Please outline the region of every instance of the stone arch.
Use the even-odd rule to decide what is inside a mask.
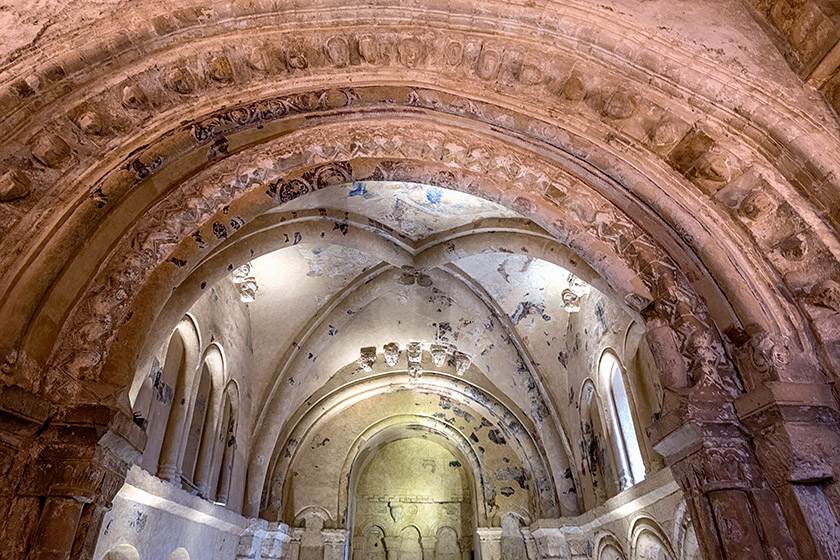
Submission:
[[[623,34],[627,32],[626,30],[619,31],[620,27],[616,27],[615,22],[609,22],[613,25],[609,26],[615,31]],[[694,83],[693,84],[694,87],[698,87],[699,89],[703,89],[702,82],[699,81]],[[143,34],[141,32],[139,37],[138,35],[138,40],[142,43],[144,39],[147,40],[149,40],[149,38],[145,38],[141,39],[141,38]],[[367,62],[373,64],[373,59]],[[817,157],[817,154],[809,154],[815,157]],[[559,34],[561,35],[557,38],[561,38],[563,34]],[[493,76],[491,76],[487,78],[491,78]],[[618,57],[619,59],[622,57]],[[339,40],[341,40],[340,37]],[[391,58],[389,57],[388,57],[389,59]],[[428,58],[431,59],[431,57]],[[425,57],[424,60],[426,60]]]
[[[631,529],[629,534],[631,546],[631,560],[673,560],[677,559],[666,533],[652,517],[640,516],[631,525]]]
[[[595,546],[597,553],[595,557],[599,560],[626,560],[627,558],[620,542],[612,533],[606,532],[600,537]]]
[[[8,72],[13,75],[34,73],[40,77],[39,82],[43,84],[41,95],[15,97],[8,114],[15,117],[8,122],[4,121],[4,131],[16,141],[8,143],[14,146],[15,153],[4,152],[2,157],[20,157],[31,163],[33,157],[42,164],[47,167],[43,191],[33,194],[33,200],[47,191],[58,200],[66,201],[71,200],[81,201],[72,211],[63,209],[60,214],[72,218],[66,222],[60,219],[46,220],[41,223],[62,223],[66,225],[65,232],[69,231],[73,234],[54,239],[45,233],[34,239],[28,239],[26,235],[14,236],[19,240],[14,245],[22,251],[7,251],[6,255],[32,255],[34,247],[40,248],[49,245],[49,251],[44,251],[45,255],[59,252],[66,247],[72,247],[71,238],[85,239],[84,227],[75,228],[87,218],[97,215],[95,207],[107,206],[109,199],[113,204],[124,194],[135,186],[135,180],[139,183],[163,169],[162,176],[173,169],[165,167],[177,158],[171,156],[189,144],[187,135],[169,134],[165,131],[170,127],[162,125],[164,121],[181,122],[181,118],[173,118],[174,114],[182,116],[192,111],[202,103],[195,89],[194,79],[200,81],[198,75],[180,80],[175,84],[168,78],[177,65],[187,66],[194,62],[182,51],[178,50],[184,46],[179,39],[193,24],[186,22],[170,21],[171,25],[165,25],[155,31],[159,32],[155,36],[146,21],[142,25],[135,22],[129,17],[142,13],[141,7],[125,16],[125,24],[119,32],[126,34],[117,41],[115,36],[96,38],[100,45],[107,45],[109,40],[118,45],[118,53],[114,54],[120,60],[120,65],[107,64],[105,59],[108,49],[103,48],[99,50],[92,48],[91,60],[100,62],[82,65],[62,57],[58,62],[51,60],[48,67],[46,61],[40,58],[40,54],[27,52],[17,61],[9,65]],[[718,352],[723,344],[733,343],[733,350],[738,347],[742,350],[733,353],[740,362],[742,377],[749,389],[760,388],[763,382],[769,379],[778,379],[802,381],[807,383],[824,384],[825,380],[822,366],[814,363],[819,359],[824,364],[833,359],[817,354],[810,346],[812,333],[819,333],[821,329],[797,328],[806,324],[806,319],[802,317],[805,296],[816,292],[810,284],[793,288],[794,294],[783,283],[778,281],[786,272],[799,265],[789,262],[772,266],[758,258],[756,263],[749,263],[743,274],[748,282],[732,282],[733,286],[725,296],[717,297],[714,281],[710,290],[697,290],[706,300],[701,308],[708,304],[715,319],[714,324],[718,331],[726,333],[729,340],[719,341],[714,328],[701,316],[699,320],[700,325],[695,324],[694,309],[692,305],[694,290],[688,289],[689,298],[683,289],[691,283],[684,283],[682,278],[674,282],[673,274],[669,275],[669,266],[655,266],[657,258],[643,261],[643,268],[652,268],[648,275],[653,278],[651,285],[658,288],[652,296],[653,308],[644,300],[637,306],[642,311],[647,310],[647,325],[653,345],[660,353],[658,363],[663,374],[673,370],[680,372],[687,370],[689,374],[668,380],[671,389],[687,390],[693,383],[701,384],[705,381],[706,385],[700,387],[694,394],[705,393],[705,397],[710,392],[717,398],[722,392],[726,398],[721,399],[727,402],[735,398],[742,390],[738,382],[733,382],[722,391],[704,391],[709,384],[713,385],[714,372],[722,368],[731,375],[730,364],[723,357],[722,353]],[[833,153],[818,154],[811,143],[798,140],[803,138],[814,137],[824,138],[829,135],[820,125],[800,113],[796,108],[773,99],[773,88],[764,88],[761,81],[742,77],[725,68],[719,68],[710,60],[699,56],[698,69],[696,65],[690,72],[683,72],[684,67],[689,67],[678,62],[698,58],[696,53],[687,48],[676,46],[666,47],[644,37],[644,33],[631,29],[619,16],[596,15],[597,25],[591,21],[585,24],[580,36],[564,30],[579,28],[575,26],[560,25],[550,29],[543,29],[534,25],[524,28],[534,30],[531,36],[542,38],[543,43],[536,43],[542,46],[555,42],[562,48],[572,51],[571,46],[576,46],[578,41],[598,47],[588,50],[596,52],[594,64],[607,67],[616,72],[623,71],[622,76],[627,77],[627,84],[634,84],[635,72],[639,72],[652,83],[661,84],[657,87],[671,94],[672,98],[690,97],[695,104],[710,112],[719,111],[732,118],[732,122],[741,125],[751,125],[753,120],[759,129],[758,134],[746,133],[737,133],[738,139],[751,150],[758,152],[766,149],[767,153],[781,153],[778,166],[775,171],[792,181],[795,175],[801,174],[805,178],[796,182],[797,188],[805,192],[798,207],[805,207],[802,213],[807,219],[803,222],[814,223],[816,228],[823,228],[825,243],[829,248],[821,247],[816,250],[808,251],[810,259],[813,255],[831,253],[831,258],[826,260],[834,266],[836,259],[836,236],[830,231],[826,231],[828,223],[835,219],[833,212],[826,212],[825,224],[817,214],[820,209],[831,208],[829,202],[822,198],[819,191],[830,193],[837,189],[827,188],[821,190],[819,181],[826,176],[826,183],[831,187],[835,186],[831,177],[836,177],[838,173],[827,172],[836,169]],[[116,373],[121,365],[124,369],[126,363],[130,363],[131,359],[123,360],[133,354],[129,351],[120,350],[112,340],[104,341],[97,325],[115,325],[131,317],[128,310],[137,300],[133,300],[137,287],[144,284],[143,280],[133,285],[130,276],[135,270],[117,268],[108,270],[105,266],[106,272],[97,280],[92,283],[90,291],[97,292],[97,297],[81,299],[72,316],[75,318],[58,327],[66,329],[62,336],[70,341],[58,342],[58,351],[52,352],[56,345],[52,343],[55,339],[50,337],[54,334],[52,327],[40,331],[46,324],[47,313],[32,322],[33,327],[29,334],[44,332],[43,339],[38,335],[24,337],[20,332],[24,327],[18,324],[3,326],[3,340],[11,340],[16,347],[20,340],[27,339],[20,344],[24,357],[20,359],[20,364],[26,364],[29,359],[40,365],[46,363],[46,356],[52,355],[53,359],[48,364],[48,374],[58,370],[62,374],[69,372],[69,379],[80,379],[85,383],[98,380],[100,366],[106,357],[110,355],[108,374],[103,376],[104,380],[112,385],[115,391],[120,391],[127,386],[126,380]],[[61,109],[69,109],[71,103],[77,103],[83,99],[93,107],[110,107],[133,123],[141,119],[131,117],[132,111],[149,115],[153,108],[160,111],[156,121],[148,117],[149,122],[158,124],[150,127],[146,130],[158,132],[163,143],[155,143],[148,151],[138,152],[136,159],[128,158],[116,164],[119,157],[134,152],[133,148],[140,144],[141,140],[132,141],[121,138],[113,141],[112,145],[119,146],[120,154],[110,156],[95,169],[86,175],[85,179],[92,177],[104,177],[109,167],[119,168],[120,172],[115,174],[104,181],[97,183],[98,178],[90,182],[95,184],[93,189],[88,193],[88,181],[79,179],[83,172],[78,169],[69,168],[77,161],[82,161],[86,154],[68,157],[63,147],[67,145],[67,141],[63,139],[73,137],[67,131],[73,127],[79,127],[77,119],[71,118],[48,122],[46,129],[40,130],[45,121],[49,121],[44,114],[64,115],[72,113]],[[686,219],[682,210],[669,207],[672,201],[651,204],[659,214],[671,214],[672,210],[683,217],[678,220],[670,217],[666,220],[675,232],[673,237],[654,235],[655,239],[663,239],[662,243],[668,245],[670,249],[665,251],[684,254],[686,264],[694,261],[695,248],[686,248],[685,245],[694,245],[698,239],[696,251],[702,254],[698,258],[715,270],[722,271],[722,276],[727,274],[733,270],[724,264],[726,252],[721,246],[712,244],[708,246],[701,240],[709,239],[702,231],[702,223]],[[44,264],[45,256],[30,260],[23,258],[14,261],[12,257],[7,257],[0,266],[13,281],[9,283],[14,288],[9,291],[9,296],[4,302],[4,310],[10,309],[15,312],[2,312],[3,316],[27,317],[38,314],[33,310],[38,304],[32,302],[40,300],[43,293],[37,293],[34,298],[18,298],[24,288],[32,279],[45,272],[44,278],[51,280],[59,277],[59,272]],[[435,58],[425,50],[419,57],[414,54],[407,56],[393,50],[402,41],[390,40],[376,35],[376,45],[382,43],[382,47],[367,52],[368,57],[363,57],[366,65],[375,66],[376,62],[384,65],[384,62],[404,65],[399,67],[399,72],[412,76],[420,72],[409,67]],[[467,62],[462,65],[463,51],[459,53],[457,59],[458,71],[466,74],[469,81],[476,83],[476,90],[489,92],[494,87],[502,88],[503,84],[493,82],[504,70],[499,63],[499,59],[489,55],[479,60],[470,60],[470,64],[478,63],[466,69]],[[677,167],[665,161],[684,177],[676,177],[676,183],[685,186],[694,178],[699,185],[709,186],[703,182],[710,180],[714,181],[716,173],[728,165],[721,166],[719,157],[716,162],[713,155],[701,154],[697,160],[702,160],[696,167],[692,164],[686,169],[680,170],[679,162],[673,162]],[[626,95],[616,91],[604,91],[610,96],[603,96],[609,99],[618,98],[614,101],[597,108],[596,113],[603,113],[601,117],[590,115],[589,119],[595,128],[611,131],[609,118],[620,121],[628,106],[632,106],[632,95],[629,103]],[[274,13],[265,13],[260,7],[255,14],[232,13],[229,21],[215,12],[209,17],[210,21],[201,35],[203,39],[222,29],[228,30],[233,21],[240,23],[251,16],[254,21],[262,22],[278,15]],[[112,89],[121,93],[122,103],[111,98],[109,102],[97,103],[92,94],[81,90],[91,84],[107,83],[116,84],[123,80],[122,75],[109,74],[115,66],[132,77],[122,88],[118,87]],[[536,69],[528,67],[529,71],[519,73],[516,88],[532,88],[536,86],[556,94],[560,83],[547,83],[544,79],[548,68],[539,64]],[[251,61],[254,72],[245,76],[258,76],[262,74],[270,76],[271,81],[277,82],[276,77],[280,72],[293,74],[292,70],[276,68],[271,61],[270,53],[263,51],[256,51],[256,57]],[[142,60],[140,53],[144,50],[160,52],[159,47],[167,46],[171,49],[167,53],[167,59],[173,66],[151,70],[151,60]],[[177,255],[169,257],[172,253],[167,252],[171,245],[180,239],[177,235],[171,239],[163,238],[162,243],[164,247],[160,255],[153,255],[146,264],[161,266],[167,257],[176,259],[169,264],[176,267],[183,259]],[[213,136],[212,129],[205,128],[210,131],[202,148],[208,150],[211,160],[222,156],[217,152],[224,152],[227,148],[227,144],[219,139],[225,134]],[[328,72],[331,78],[346,72],[345,68],[349,62],[343,56],[336,57],[335,51],[320,54],[320,61],[328,60],[334,65]],[[651,61],[650,53],[667,54],[671,63],[665,69],[653,71]],[[25,232],[36,229],[29,226],[38,223],[43,216],[33,213],[22,218],[19,228]],[[211,79],[220,83],[211,87],[220,89],[229,86],[234,77],[210,72]],[[565,17],[583,21],[587,20],[585,7],[572,6]],[[166,106],[152,104],[147,106],[144,102],[152,91],[168,101]],[[739,204],[736,210],[752,215],[757,211],[761,211],[764,203],[755,205],[753,201],[743,207]],[[615,36],[631,40],[626,41],[633,46],[626,47],[627,51],[617,50],[611,42]],[[717,85],[732,81],[734,93],[725,95],[718,95]],[[511,14],[501,7],[497,16],[488,19],[493,22],[511,20]],[[672,432],[673,425],[677,420],[670,424],[664,423],[662,428],[653,431],[663,438]],[[752,298],[746,293],[753,289],[764,294],[770,294],[765,307],[761,303],[761,297]],[[688,487],[695,472],[677,472],[684,487]],[[783,251],[794,257],[804,252],[802,243],[795,244],[791,249]],[[238,122],[236,118],[230,116],[227,121],[219,119],[219,130],[227,132],[236,128],[234,124],[230,129],[224,128],[227,122]],[[629,187],[643,189],[648,188],[648,195],[643,200],[652,201],[656,197],[649,195],[656,190],[647,182],[640,182],[644,187]],[[598,160],[598,153],[587,147],[578,149],[578,153],[585,153],[593,160]],[[315,70],[317,57],[310,56],[312,70],[300,69],[306,77],[311,77]],[[733,478],[756,480],[756,476],[747,476],[747,472],[737,472]],[[791,185],[776,186],[776,188],[785,189],[794,196],[800,196]],[[684,419],[680,414],[681,408],[670,403],[671,409],[680,420]],[[42,209],[47,205],[41,199],[31,201],[33,206]],[[554,19],[550,17],[536,17],[534,21],[546,21],[550,28]],[[671,323],[679,323],[685,330],[670,330],[667,325]],[[728,309],[730,304],[738,310],[734,313],[740,320],[733,320]],[[143,317],[137,316],[133,324],[150,325],[151,321],[143,322]],[[739,455],[750,454],[743,449],[749,449],[742,444],[734,454]],[[575,247],[583,253],[586,249],[586,243],[574,242]],[[223,104],[210,101],[201,107],[209,106],[210,110]],[[82,130],[86,134],[96,134],[93,130],[100,127],[86,127]],[[68,395],[74,391],[69,382],[63,388]],[[256,84],[251,84],[249,92],[263,91]],[[654,168],[660,164],[660,160],[648,161],[649,167]],[[210,228],[206,227],[203,231],[190,228],[191,232],[207,234]],[[112,246],[108,243],[91,243],[91,247]],[[616,242],[631,239],[633,235],[627,235],[622,239],[615,235]],[[727,420],[733,424],[738,424],[733,412]],[[85,344],[75,344],[86,339],[96,343],[89,346]],[[95,258],[90,260],[97,266],[105,259]],[[72,397],[79,399],[84,398],[80,389]],[[700,478],[704,478],[715,469],[706,469]],[[62,189],[51,189],[54,183],[62,183]],[[662,173],[670,177],[675,174],[666,168]],[[377,8],[386,11],[396,9],[393,7],[381,6]],[[506,91],[504,92],[516,100],[516,92]],[[592,89],[592,85],[583,83],[584,91]],[[640,251],[639,246],[631,243],[632,251]],[[600,28],[609,29],[611,33],[598,33]],[[45,286],[57,284],[49,281],[39,282]],[[247,26],[243,26],[243,35],[252,30]],[[214,95],[213,100],[217,100],[228,93]],[[114,305],[115,312],[111,314],[111,304],[116,301],[121,302]],[[205,71],[204,61],[199,61],[197,65]],[[58,64],[62,71],[56,72],[52,64]],[[678,400],[686,395],[675,396],[673,393],[670,398]],[[204,81],[200,87],[207,89],[209,81]],[[753,327],[752,318],[763,319],[754,323],[759,327]],[[523,196],[522,204],[528,205],[529,199]],[[150,90],[146,93],[138,83],[146,86]],[[620,198],[621,191],[617,189],[614,198]],[[23,371],[25,365],[18,365],[16,371]],[[331,97],[326,93],[323,97],[327,103]],[[153,246],[162,239],[148,241]],[[498,58],[498,52],[488,48],[486,52],[493,52]],[[663,249],[654,244],[653,252]],[[42,139],[50,149],[44,151]],[[761,251],[755,250],[752,256],[761,255]],[[172,105],[180,106],[178,110],[170,110]],[[172,282],[163,281],[162,285],[171,286]],[[55,177],[64,176],[66,171],[67,181]],[[23,271],[32,262],[32,270]],[[550,131],[542,137],[553,135],[555,131]],[[778,317],[779,325],[773,321],[773,316]],[[445,81],[446,77],[441,71],[441,81]],[[61,292],[61,286],[57,285],[55,292]],[[557,15],[552,7],[548,13]],[[774,287],[778,287],[778,293],[773,295]],[[701,130],[711,140],[717,140]],[[62,312],[54,315],[63,317],[66,315]],[[721,215],[711,212],[718,220]],[[792,164],[801,160],[802,166]],[[630,185],[631,181],[626,181],[620,184]],[[618,275],[604,275],[616,279]],[[303,33],[303,30],[296,29],[295,33]],[[210,145],[217,141],[221,141],[219,145]],[[162,279],[166,280],[167,275],[162,273]],[[688,362],[688,367],[684,367],[685,358]],[[537,83],[530,83],[538,76]],[[154,85],[148,84],[153,80],[157,80]],[[751,89],[755,92],[747,94],[746,91]],[[744,259],[748,261],[751,257],[748,254]],[[576,49],[582,53],[588,49]],[[687,92],[698,95],[682,95]],[[128,299],[124,300],[121,295],[127,295]],[[682,384],[684,379],[689,380],[687,384]],[[55,159],[51,155],[57,155],[62,156]],[[152,304],[150,314],[156,307]],[[760,98],[762,102],[755,102],[756,98]],[[32,116],[21,116],[27,112]],[[757,137],[756,141],[750,140],[753,136]],[[15,266],[4,266],[10,262]],[[45,308],[55,309],[48,304]],[[712,80],[709,76],[714,76],[717,80]],[[239,85],[238,89],[242,90],[246,89]],[[644,49],[651,47],[649,53]],[[79,347],[86,349],[78,352]],[[329,10],[325,10],[325,14],[330,14]],[[36,138],[36,134],[45,136]],[[735,305],[742,297],[743,301]],[[267,37],[260,36],[261,41]],[[312,32],[313,40],[317,39]],[[788,299],[791,305],[785,304]],[[18,355],[15,350],[15,361]],[[71,255],[75,251],[67,251]],[[691,357],[699,354],[699,358]],[[572,67],[572,64],[562,66]],[[133,169],[135,176],[131,177]],[[699,232],[699,237],[693,236]],[[258,83],[259,78],[253,80]],[[651,313],[655,311],[659,316]],[[618,172],[614,175],[623,175]],[[209,226],[209,221],[204,225]],[[759,480],[756,485],[761,485]],[[662,95],[662,91],[656,93]],[[126,283],[121,284],[127,278]],[[152,253],[159,249],[155,248]],[[551,57],[545,59],[550,61]],[[766,134],[766,138],[761,137]]]
[[[537,515],[554,515],[558,508],[556,485],[565,484],[564,491],[575,483],[567,480],[556,480],[548,470],[546,461],[530,430],[523,425],[523,421],[502,402],[479,388],[460,379],[428,371],[418,380],[409,381],[408,376],[403,373],[374,376],[348,385],[317,400],[317,406],[311,406],[294,427],[278,436],[268,464],[262,472],[252,467],[248,481],[248,495],[249,499],[275,487],[270,481],[280,473],[286,473],[294,455],[294,450],[282,445],[286,441],[300,441],[322,417],[338,413],[353,401],[390,391],[396,385],[403,385],[419,391],[441,392],[456,402],[468,403],[482,411],[486,417],[505,423],[513,432],[508,441],[522,461],[533,474],[533,478],[546,480],[542,487],[530,490],[530,502]],[[376,434],[388,434],[387,429],[396,429],[410,421],[439,432],[444,441],[459,443],[454,447],[470,466],[474,474],[473,485],[477,521],[488,526],[493,514],[480,499],[485,493],[481,476],[488,471],[470,442],[453,428],[432,418],[423,417],[414,419],[398,416],[377,423],[356,439],[341,471],[337,511],[346,512],[351,490],[344,481],[349,480],[358,457]],[[571,495],[562,502],[564,508],[577,513],[575,493],[563,492]],[[289,485],[283,483],[284,495]]]
[[[317,506],[308,506],[295,513],[293,522],[293,526],[299,527],[307,518],[314,517],[321,519],[323,527],[329,527],[333,525],[334,521],[333,517],[327,509]]]
[[[360,435],[344,462],[341,479],[348,481],[340,486],[339,504],[346,516],[345,523],[348,532],[352,531],[355,513],[351,498],[353,496],[364,466],[372,457],[376,447],[416,432],[420,428],[428,431],[434,441],[465,461],[470,468],[470,494],[477,523],[487,519],[487,505],[484,501],[484,477],[487,470],[482,460],[469,441],[450,427],[434,418],[404,415],[384,419],[374,425],[364,434]],[[434,527],[417,528],[422,536],[424,528],[429,535]],[[397,536],[403,527],[399,527],[394,534],[388,536]]]
[[[405,558],[408,560],[422,560],[423,554],[421,542],[423,532],[415,525],[407,525],[399,529],[398,535],[401,539],[400,548],[400,558]]]
[[[436,560],[459,560],[462,556],[459,536],[456,529],[448,525],[442,525],[435,530],[434,534],[436,538],[434,554]]]
[[[386,532],[380,525],[374,524],[370,524],[363,529],[362,533],[366,540],[363,550],[366,555],[363,560],[385,560],[386,556]],[[347,550],[353,550],[353,558],[356,558],[356,549],[350,549],[348,542]]]
[[[172,552],[169,557],[169,560],[190,560],[190,556],[187,550],[183,547],[179,547]]]
[[[636,410],[636,400],[626,367],[615,350],[611,348],[604,348],[600,354],[598,362],[598,378],[603,397],[603,412],[608,420],[610,438],[620,489],[624,489],[643,480],[648,467],[645,463],[640,442],[642,433]],[[627,405],[624,417],[619,409],[620,404],[616,399],[616,390],[622,391],[617,395],[623,395],[624,401],[621,405]]]
[[[102,558],[101,560],[140,560],[140,555],[134,546],[127,544],[119,544],[110,549]]]
[[[580,414],[581,446],[581,453],[585,466],[583,470],[589,473],[589,480],[594,497],[594,503],[588,505],[584,496],[584,503],[589,507],[602,503],[609,497],[617,492],[616,482],[614,478],[614,462],[611,449],[605,444],[604,439],[609,439],[609,432],[603,422],[602,413],[603,408],[597,388],[591,379],[585,379],[580,388],[578,409]]]
[[[643,300],[638,300],[635,295],[630,301],[634,301],[638,305],[642,301],[649,301],[649,296],[643,295],[647,293],[644,289],[643,292],[640,296]],[[696,307],[700,300],[693,302],[689,308]],[[690,383],[690,381],[682,381],[677,381],[678,385],[679,384],[685,385],[686,383]],[[619,292],[623,293],[627,293],[627,288],[626,286]],[[587,245],[587,243],[581,242],[581,245]],[[615,277],[615,275],[609,275],[608,273],[607,277],[611,276]],[[711,358],[708,355],[705,359]],[[600,267],[603,268],[603,262]],[[605,230],[601,229],[602,233]],[[722,354],[716,354],[719,356]],[[604,273],[603,269],[601,272]],[[632,289],[629,291],[633,291]]]

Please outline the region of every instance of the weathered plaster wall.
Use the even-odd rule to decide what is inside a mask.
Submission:
[[[301,440],[293,439],[286,442],[281,452],[293,458],[288,470],[275,472],[274,485],[286,483],[283,521],[292,524],[307,507],[319,507],[330,513],[329,526],[344,527],[346,503],[340,503],[343,485],[347,486],[346,471],[355,459],[359,437],[378,422],[392,418],[406,417],[406,423],[413,417],[427,417],[448,425],[460,434],[459,439],[473,450],[486,471],[474,473],[465,457],[457,458],[459,465],[474,486],[473,477],[479,477],[482,482],[476,491],[481,492],[479,507],[487,504],[486,515],[497,523],[504,512],[512,511],[525,515],[534,510],[533,498],[536,483],[531,472],[507,440],[516,437],[508,426],[500,424],[498,419],[489,418],[480,411],[437,394],[403,389],[368,397],[351,406],[344,407],[321,422]],[[421,477],[426,459],[434,461],[434,457],[414,457],[410,470]],[[442,467],[435,462],[435,469]]]
[[[366,465],[359,465],[363,469],[355,494],[356,505],[353,523],[353,549],[358,555],[354,558],[366,558],[362,554],[370,548],[366,538],[373,526],[380,528],[384,537],[399,537],[411,541],[414,533],[409,527],[414,527],[425,540],[423,548],[433,548],[438,534],[447,528],[455,530],[458,545],[464,535],[471,536],[474,530],[474,518],[469,476],[458,458],[445,448],[420,436],[391,442],[381,447]]]
[[[141,560],[168,560],[176,549],[184,548],[192,559],[232,559],[236,553],[240,535],[246,527],[246,519],[231,511],[175,488],[135,466],[129,472],[125,485],[116,496],[112,509],[104,519],[94,558],[100,560],[111,550],[120,545],[131,544],[140,554]]]
[[[224,406],[223,391],[232,383],[236,386],[234,408],[238,410],[238,418],[233,419],[237,428],[231,479],[227,507],[233,511],[241,512],[250,442],[247,431],[250,421],[252,392],[249,375],[252,370],[252,336],[249,306],[241,301],[241,294],[230,278],[226,278],[217,284],[207,288],[206,293],[195,302],[189,313],[191,320],[197,330],[199,346],[187,351],[193,354],[192,360],[185,356],[186,363],[197,364],[197,372],[202,366],[204,359],[211,347],[222,349],[224,372],[214,397]],[[147,433],[155,433],[156,437],[148,441],[141,463],[144,469],[153,474],[157,473],[164,433],[160,426],[166,427],[170,419],[169,412],[177,389],[173,386],[166,385],[153,391],[157,412],[149,421]],[[228,426],[221,426],[221,417],[213,428],[216,433],[214,452],[213,480],[218,479],[223,448],[229,443],[224,436]],[[154,378],[166,362],[166,354],[169,344],[169,340],[153,357],[147,373],[135,380],[135,387]],[[210,408],[209,402],[203,405]]]

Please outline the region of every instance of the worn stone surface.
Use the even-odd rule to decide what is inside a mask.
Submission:
[[[837,558],[839,411],[833,386],[840,366],[840,51],[837,7],[822,0],[448,2],[388,0],[371,4],[324,0],[316,5],[263,2],[37,0],[0,3],[0,556],[4,558],[336,558],[348,550],[367,558],[553,558]],[[148,500],[127,496],[142,477]]]

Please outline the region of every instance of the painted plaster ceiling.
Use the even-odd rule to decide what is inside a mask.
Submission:
[[[320,189],[270,211],[282,222],[309,219],[331,220],[344,235],[314,243],[310,237],[252,259],[248,273],[259,286],[249,306],[253,349],[253,387],[257,403],[268,403],[270,394],[288,404],[281,423],[293,422],[293,411],[329,382],[336,387],[366,375],[359,362],[361,348],[375,347],[379,353],[386,344],[394,342],[404,351],[409,341],[419,341],[427,353],[433,343],[468,356],[476,383],[508,398],[535,422],[542,422],[553,405],[544,402],[536,388],[538,376],[549,377],[550,390],[566,395],[564,361],[570,350],[570,315],[577,313],[582,298],[595,305],[594,331],[609,329],[605,316],[605,297],[562,267],[528,254],[528,247],[517,245],[517,235],[557,244],[542,229],[506,207],[464,193],[425,185],[396,182],[359,182]],[[401,260],[388,262],[367,238],[354,236],[351,226],[388,240],[406,254]],[[437,246],[445,258],[428,258],[429,248]],[[462,241],[478,230],[479,242],[469,244]],[[613,313],[622,316],[621,325],[630,320],[618,307]]]

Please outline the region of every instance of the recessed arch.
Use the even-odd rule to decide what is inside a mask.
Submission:
[[[611,440],[615,448],[614,454],[618,462],[620,487],[624,489],[645,479],[646,465],[643,457],[638,435],[639,434],[634,395],[628,389],[627,371],[616,352],[611,348],[606,348],[601,352],[598,364],[599,383],[604,395],[605,406],[604,411],[610,421],[612,436]]]
[[[302,416],[293,429],[275,434],[271,452],[264,454],[272,459],[261,464],[253,459],[249,470],[246,511],[257,506],[255,498],[269,492],[275,492],[278,485],[274,480],[279,476],[288,474],[288,465],[294,460],[296,445],[289,447],[286,443],[290,441],[299,442],[315,429],[321,417],[335,415],[359,402],[378,394],[386,394],[401,386],[416,391],[445,395],[454,401],[469,404],[512,431],[508,441],[535,479],[545,480],[540,487],[528,490],[532,506],[542,515],[558,509],[558,495],[564,509],[573,512],[578,511],[576,494],[567,492],[574,482],[567,479],[556,480],[548,470],[544,454],[534,441],[536,437],[523,424],[524,420],[497,399],[475,386],[449,376],[426,372],[420,380],[410,382],[408,376],[402,373],[375,376],[348,385],[323,397]],[[342,482],[339,488],[337,512],[345,511],[347,502],[346,488]],[[480,468],[480,462],[469,459],[478,456],[473,452],[462,452],[475,468]],[[288,486],[288,476],[278,482],[284,493]],[[351,463],[346,463],[341,480],[350,472]],[[452,428],[442,424],[440,430],[453,434]],[[488,512],[479,512],[479,519],[488,520]],[[464,435],[452,435],[450,439],[463,440]],[[355,440],[360,447],[365,440],[360,437]],[[252,457],[264,452],[254,451]],[[351,452],[349,456],[355,457],[357,453]],[[269,496],[269,506],[273,499]]]
[[[118,29],[87,35],[60,21],[4,63],[0,139],[3,194],[26,192],[3,203],[3,249],[0,253],[0,316],[15,318],[0,324],[4,382],[37,394],[62,411],[66,403],[116,413],[104,421],[117,426],[138,395],[130,375],[149,371],[157,343],[133,333],[152,330],[175,289],[214,251],[222,252],[241,230],[303,192],[344,181],[396,178],[478,193],[532,219],[604,282],[606,292],[635,313],[645,331],[645,368],[657,369],[663,384],[662,406],[648,432],[694,505],[710,499],[708,489],[746,480],[750,501],[764,488],[775,512],[779,493],[796,486],[765,437],[777,433],[798,454],[793,433],[768,428],[764,407],[796,408],[783,398],[792,381],[806,394],[800,401],[837,408],[827,380],[837,373],[835,277],[838,273],[837,137],[832,115],[816,108],[800,82],[773,84],[665,31],[666,40],[625,13],[572,0],[531,7],[493,0],[478,13],[462,4],[428,11],[424,2],[407,7],[389,1],[348,11],[339,0],[328,0],[319,12],[294,12],[285,6],[209,5],[195,18],[192,0],[174,0],[173,13],[150,21],[151,0],[140,0],[118,16]],[[807,462],[821,467],[805,481],[816,494],[830,487],[834,458],[809,449]],[[819,513],[783,510],[797,542]],[[457,235],[448,240],[466,251],[489,240]],[[704,528],[723,527],[729,511],[706,509],[716,518]],[[704,438],[687,459],[686,432]],[[711,456],[721,438],[729,444],[723,457]],[[439,245],[424,256],[432,263],[444,247]],[[697,472],[708,473],[716,485],[697,480]],[[202,383],[187,386],[186,403]],[[743,548],[722,541],[727,553]],[[50,426],[65,417],[50,413]]]
[[[632,523],[629,535],[631,544],[631,559],[636,560],[646,560],[650,559],[663,560],[677,560],[666,533],[654,519],[648,516],[640,515]]]

